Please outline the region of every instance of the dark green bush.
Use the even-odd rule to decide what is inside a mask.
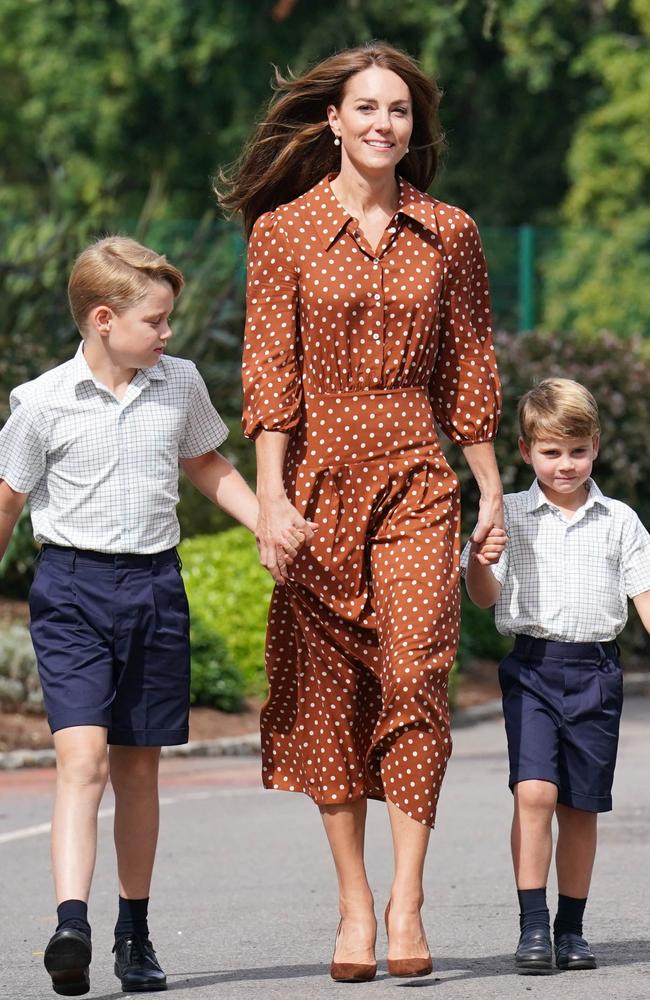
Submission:
[[[230,656],[223,638],[205,625],[199,616],[193,615],[190,633],[192,663],[191,686],[191,701],[192,705],[214,707],[230,713],[240,711],[244,708],[244,677]]]
[[[17,523],[3,558],[0,562],[0,592],[5,596],[26,599],[33,575],[35,563],[39,548],[34,541],[29,513],[26,505]]]
[[[512,641],[498,632],[495,628],[493,610],[479,608],[471,602],[463,586],[462,595],[461,623],[460,640],[458,652],[458,664],[461,671],[465,665],[473,660],[485,659],[498,661],[503,658],[512,646]]]
[[[269,574],[260,565],[254,539],[246,529],[238,527],[214,535],[200,536],[185,540],[179,548],[183,564],[183,575],[189,599],[194,630],[208,649],[210,641],[221,642],[231,661],[242,675],[245,694],[265,694],[264,648],[267,612],[273,582]]]

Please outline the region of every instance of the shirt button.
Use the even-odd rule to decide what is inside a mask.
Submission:
[[[373,262],[374,265],[377,266],[379,265],[379,259],[374,259]]]

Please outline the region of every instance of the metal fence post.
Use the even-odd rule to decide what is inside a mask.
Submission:
[[[528,224],[519,226],[518,235],[518,307],[519,330],[523,332],[531,330],[535,327],[535,228]]]

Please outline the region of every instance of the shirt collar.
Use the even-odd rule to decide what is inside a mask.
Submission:
[[[528,497],[526,509],[528,513],[534,512],[546,506],[550,509],[554,506],[547,498],[539,485],[538,480],[535,479],[528,491]],[[588,488],[588,495],[584,504],[580,509],[585,511],[598,504],[608,510],[608,498],[604,496],[595,482],[592,478],[588,478],[585,484]]]
[[[328,249],[353,218],[341,204],[333,193],[330,182],[338,175],[332,172],[306,193],[303,204],[312,223],[318,231],[320,240],[324,249]],[[399,200],[397,214],[401,214],[413,219],[437,235],[438,227],[435,211],[435,200],[421,192],[403,178],[398,176],[399,190]]]
[[[99,388],[106,388],[93,374],[84,356],[84,345],[83,340],[79,345],[72,362],[73,386],[89,381]],[[153,367],[138,369],[131,384],[144,386],[152,381],[167,380],[163,367],[163,358]]]

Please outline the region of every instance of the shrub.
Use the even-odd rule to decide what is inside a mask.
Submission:
[[[3,595],[22,599],[26,598],[32,581],[36,558],[40,547],[34,542],[27,504],[21,514],[8,545],[4,556],[0,562],[0,591]]]
[[[489,609],[482,609],[473,604],[469,598],[463,584],[460,640],[458,652],[458,664],[461,671],[468,662],[476,659],[499,660],[503,658],[513,645],[510,638],[502,635],[495,629],[493,611]]]
[[[3,708],[14,710],[29,710],[39,712],[43,710],[43,702],[35,656],[28,628],[19,624],[14,624],[0,631],[0,703]]]
[[[241,711],[244,706],[244,677],[230,656],[223,638],[212,630],[206,628],[201,619],[193,615],[190,633],[192,665],[191,678],[191,704],[199,706],[215,707],[227,712]]]
[[[221,642],[230,660],[243,676],[245,694],[263,695],[265,691],[264,650],[267,612],[273,582],[269,574],[260,565],[254,540],[246,529],[237,527],[215,535],[197,536],[186,540],[178,547],[183,563],[183,574],[191,609],[193,628],[201,643]]]

